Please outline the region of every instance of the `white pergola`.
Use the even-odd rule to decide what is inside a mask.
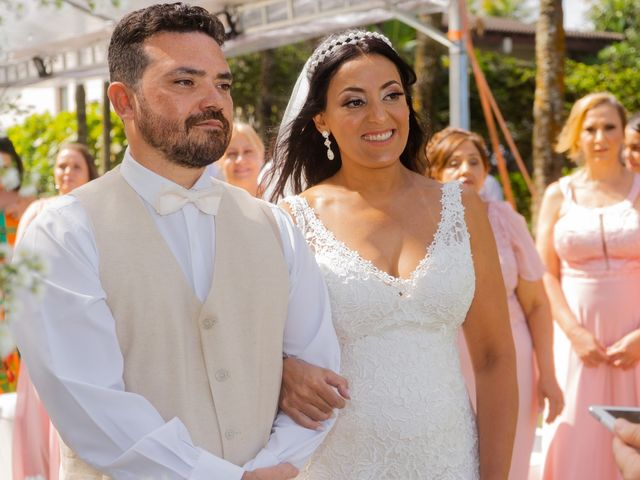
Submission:
[[[465,53],[461,42],[450,40],[440,32],[420,23],[419,15],[448,11],[450,20],[449,30],[458,31],[460,26],[456,0],[207,0],[192,2],[218,14],[228,30],[233,30],[234,36],[225,44],[225,53],[230,56],[258,51],[321,36],[348,28],[397,19],[426,34],[448,47],[451,59],[450,76],[450,115],[452,124],[468,128],[468,79]],[[116,7],[108,0],[96,0],[95,8],[89,10],[83,0],[62,0],[61,6],[42,6],[38,0],[23,0],[21,12],[8,11],[5,3],[0,3],[0,89],[14,89],[62,79],[78,79],[96,77],[107,79],[106,51],[112,28],[124,14],[157,2],[150,0],[120,0]]]

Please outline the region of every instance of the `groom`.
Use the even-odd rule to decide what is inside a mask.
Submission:
[[[277,410],[283,353],[334,370],[339,368],[339,354],[324,282],[305,241],[280,210],[210,178],[206,167],[222,155],[229,140],[232,121],[231,74],[221,49],[224,33],[221,23],[202,8],[178,4],[152,6],[126,15],[114,29],[108,53],[111,82],[108,92],[115,111],[123,121],[129,146],[120,168],[52,203],[31,225],[20,247],[41,254],[51,265],[42,302],[23,296],[23,311],[14,321],[14,334],[39,393],[64,443],[61,462],[62,478],[225,479],[285,479],[293,476],[322,440],[333,421],[326,422],[324,431],[302,429]]]

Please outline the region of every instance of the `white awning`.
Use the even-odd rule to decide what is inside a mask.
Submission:
[[[0,88],[27,86],[62,78],[107,77],[106,50],[113,27],[124,14],[157,2],[149,0],[120,0],[118,7],[114,7],[108,0],[96,0],[95,10],[84,8],[83,0],[63,0],[61,7],[40,5],[40,0],[24,0],[22,12],[9,12],[5,3],[0,3]],[[217,13],[226,25],[238,34],[225,44],[226,55],[231,56],[262,50],[321,36],[350,27],[371,24],[391,19],[447,10],[449,0],[389,0],[385,1],[357,0],[207,0],[195,3]]]

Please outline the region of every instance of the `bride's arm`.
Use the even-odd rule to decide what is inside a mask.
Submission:
[[[466,189],[463,195],[467,227],[469,231],[476,278],[475,295],[463,327],[476,378],[477,422],[479,439],[480,479],[508,479],[517,417],[518,399],[515,351],[511,333],[505,289],[494,238],[484,206],[477,194]]]

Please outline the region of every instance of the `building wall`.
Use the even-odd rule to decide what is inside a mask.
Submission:
[[[29,114],[49,112],[54,115],[62,111],[75,111],[75,90],[77,82],[73,80],[61,81],[59,80],[55,83],[49,83],[39,86],[24,87],[20,89],[10,89],[0,97],[0,134],[11,126],[22,123]],[[104,80],[100,78],[90,78],[83,82],[85,89],[87,103],[102,101]],[[7,112],[5,107],[6,103],[15,103],[19,109],[25,111],[16,113],[14,109]]]

